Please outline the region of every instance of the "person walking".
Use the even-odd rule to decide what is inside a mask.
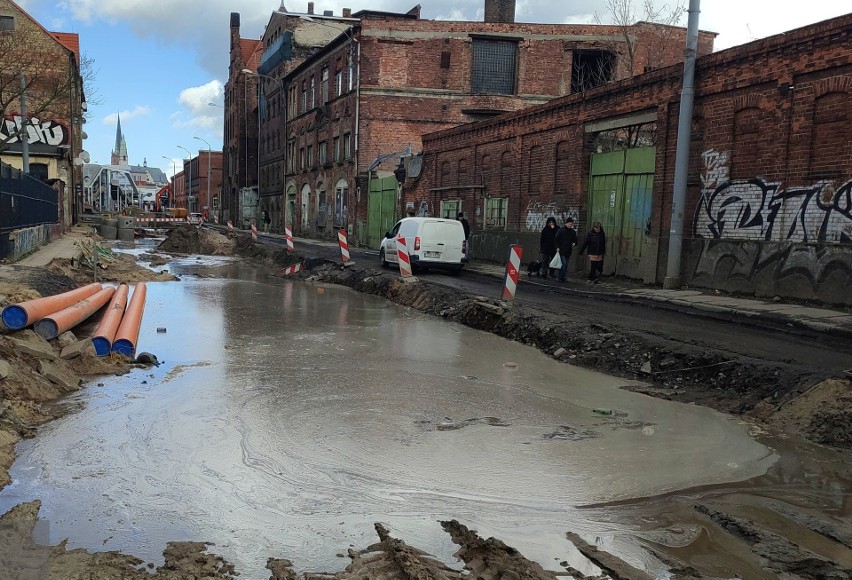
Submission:
[[[574,226],[573,218],[568,217],[565,221],[564,225],[556,232],[555,239],[556,249],[560,256],[561,260],[561,267],[558,273],[558,282],[565,282],[567,274],[568,264],[573,248],[578,244],[578,238]]]
[[[587,249],[590,262],[589,281],[597,283],[599,278],[602,274],[603,265],[603,261],[606,249],[606,237],[600,221],[593,223],[592,229],[588,232],[584,241],[578,253],[583,254]]]
[[[464,212],[459,212],[457,216],[458,221],[462,222],[462,228],[463,226],[465,240],[468,240],[470,236],[470,226],[468,220],[464,216]]]
[[[262,210],[261,221],[263,225],[263,233],[269,233],[271,221],[271,218],[267,210]]]
[[[557,252],[555,239],[557,231],[557,223],[555,217],[547,217],[546,223],[541,233],[540,240],[540,252],[542,255],[540,276],[546,278],[549,272],[552,277],[555,271],[550,267],[550,263]]]

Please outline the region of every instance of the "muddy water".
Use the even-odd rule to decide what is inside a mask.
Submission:
[[[186,261],[176,266],[178,273],[191,274],[204,266],[221,264],[232,279],[201,279],[188,275],[180,282],[150,283],[140,346],[166,362],[156,369],[103,379],[72,399],[79,407],[67,416],[42,428],[37,438],[22,443],[11,473],[15,481],[0,494],[0,512],[21,501],[42,498],[53,541],[68,537],[70,547],[125,551],[158,563],[165,540],[208,540],[248,578],[262,578],[267,556],[286,556],[305,569],[337,570],[346,564],[336,554],[375,542],[372,522],[384,521],[396,535],[452,564],[454,548],[436,522],[453,517],[489,536],[493,534],[553,570],[562,559],[590,573],[563,536],[568,529],[580,533],[619,532],[621,523],[594,521],[594,510],[579,510],[579,506],[655,495],[695,486],[745,480],[765,472],[777,456],[749,437],[743,423],[710,410],[661,401],[617,389],[626,381],[557,363],[532,349],[339,288],[265,279],[262,273],[247,281],[240,265],[226,260]],[[617,550],[634,564],[658,571],[660,567],[627,544]]]

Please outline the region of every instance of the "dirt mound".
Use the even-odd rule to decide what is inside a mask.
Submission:
[[[5,296],[5,304],[0,297],[0,305],[10,304],[49,295],[63,293],[78,287],[77,281],[72,277],[51,272],[42,268],[14,265],[0,265],[0,296]]]
[[[818,383],[791,401],[771,416],[769,423],[780,429],[797,432],[820,444],[847,449],[852,448],[852,383],[852,379],[843,379],[835,378]]]
[[[202,228],[187,224],[179,226],[170,230],[167,237],[158,247],[160,251],[185,254],[221,255],[235,255],[238,242],[213,230]]]

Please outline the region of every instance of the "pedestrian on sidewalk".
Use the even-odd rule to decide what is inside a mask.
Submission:
[[[550,263],[556,253],[556,244],[555,239],[557,231],[557,223],[555,217],[547,217],[546,223],[541,233],[540,240],[540,252],[542,256],[541,263],[541,269],[540,276],[546,278],[549,272],[552,277],[554,274],[554,270],[550,268]]]
[[[558,230],[555,236],[555,241],[556,249],[560,256],[562,265],[558,273],[558,282],[565,282],[567,274],[568,264],[573,248],[578,244],[578,237],[574,227],[574,219],[569,217],[565,221],[564,225]]]
[[[457,216],[458,221],[460,221],[462,225],[464,233],[465,240],[468,240],[470,236],[470,226],[468,221],[465,217],[463,212],[459,212]]]
[[[588,232],[584,241],[578,253],[581,256],[587,249],[590,262],[589,281],[597,283],[600,276],[602,275],[603,261],[606,249],[606,240],[604,231],[600,221],[593,223],[592,229]]]
[[[263,232],[268,234],[270,229],[271,218],[267,210],[262,210],[261,221],[263,225]]]

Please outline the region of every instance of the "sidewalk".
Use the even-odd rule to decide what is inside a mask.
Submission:
[[[75,244],[77,240],[88,236],[91,232],[91,228],[76,226],[63,236],[38,249],[24,258],[14,263],[16,265],[35,267],[46,267],[49,263],[55,259],[60,259],[75,260],[80,258],[82,252],[79,247]]]

